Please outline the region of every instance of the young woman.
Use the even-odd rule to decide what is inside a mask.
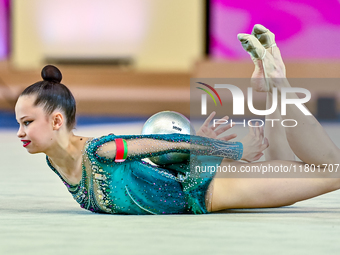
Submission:
[[[208,126],[212,114],[197,133],[207,137],[179,135],[116,136],[112,134],[98,138],[90,138],[75,136],[72,131],[75,124],[75,102],[71,92],[61,83],[61,72],[53,66],[47,66],[41,71],[44,81],[36,83],[26,88],[19,98],[16,105],[16,116],[20,125],[18,136],[29,153],[45,152],[48,165],[62,180],[77,202],[83,207],[94,212],[127,214],[202,213],[212,212],[230,208],[245,208],[283,206],[340,188],[340,179],[244,179],[218,178],[221,173],[194,173],[192,168],[196,166],[233,165],[239,168],[243,164],[236,160],[242,159],[250,162],[259,158],[268,144],[263,138],[263,133],[260,128],[256,128],[239,143],[213,139],[221,132]],[[287,118],[297,119],[300,125],[291,130],[280,127],[266,130],[272,146],[268,149],[267,157],[269,161],[261,164],[281,165],[299,165],[304,163],[286,161],[293,160],[294,155],[291,150],[307,164],[339,163],[340,152],[328,137],[314,117],[305,116],[292,105],[288,105]],[[284,77],[284,66],[274,41],[273,34],[263,27],[256,27],[251,35],[239,35],[240,40],[247,51],[251,54],[255,64],[255,71],[252,77]],[[147,157],[160,155],[171,152],[191,153],[190,162],[157,167],[145,163],[142,159]],[[290,85],[283,79],[278,82],[258,82],[253,84],[255,88],[270,94],[273,86],[277,86],[279,93],[281,87]],[[314,140],[303,130],[307,124]],[[273,113],[276,118],[280,118],[278,111]]]
[[[48,165],[62,180],[77,202],[83,207],[95,212],[134,214],[187,213],[187,212],[206,213],[205,194],[214,174],[190,176],[191,166],[195,164],[206,166],[220,164],[224,157],[235,160],[242,159],[252,161],[260,157],[267,144],[262,144],[263,136],[262,132],[251,133],[240,142],[226,142],[228,137],[217,140],[194,136],[174,134],[169,135],[117,136],[112,134],[98,138],[79,137],[73,134],[72,130],[75,124],[75,101],[69,89],[60,83],[62,77],[60,71],[55,67],[50,65],[43,68],[42,75],[44,81],[38,82],[26,88],[19,97],[15,108],[18,121],[20,125],[18,136],[29,153],[45,153]],[[142,161],[143,158],[165,154],[171,152],[192,153],[192,161],[161,167],[155,167]],[[201,133],[206,136],[215,137],[221,132],[229,128],[228,126],[218,130],[211,128],[202,128]]]

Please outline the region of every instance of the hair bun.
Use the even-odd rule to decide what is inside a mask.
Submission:
[[[62,75],[59,69],[56,67],[52,65],[46,65],[42,70],[41,75],[44,81],[48,81],[53,82],[60,83],[62,79]]]

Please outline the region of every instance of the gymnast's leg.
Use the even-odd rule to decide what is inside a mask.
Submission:
[[[281,106],[282,105],[278,104],[275,111],[272,114],[266,115],[265,136],[268,140],[270,145],[264,152],[265,156],[265,160],[295,160],[295,156],[289,145],[286,135],[285,128],[280,124],[282,121],[281,110]],[[260,42],[267,52],[269,54],[273,56],[272,60],[282,71],[282,75],[285,76],[285,67],[279,50],[276,45],[275,38],[274,34],[269,31],[261,25],[255,25],[252,33]],[[256,83],[256,80],[262,79],[263,84],[267,83],[263,79],[266,79],[266,74],[263,70],[259,72],[254,72],[252,76],[253,83]],[[266,109],[270,109],[273,103],[273,97],[272,93],[268,90],[266,100]]]
[[[235,179],[229,178],[220,178],[221,174],[217,173],[208,191],[212,193],[211,200],[207,205],[208,211],[215,211],[232,208],[248,208],[275,207],[289,205],[299,201],[311,198],[340,188],[340,178],[324,178],[327,177],[334,177],[333,173],[316,173],[317,178],[299,178],[295,179],[291,178],[259,179],[239,178]],[[287,139],[292,150],[300,159],[309,164],[340,164],[340,151],[330,139],[321,126],[313,116],[306,116],[294,105],[288,105],[286,118],[297,120],[298,124],[295,128],[285,128]],[[274,86],[277,87],[279,96],[283,87],[290,87],[288,81],[283,77],[284,71],[271,54],[266,53],[265,58],[258,62],[256,56],[263,56],[257,53],[266,51],[254,36],[246,38],[251,41],[251,50],[257,54],[251,54],[256,67],[258,65],[255,71],[261,69],[260,65],[262,65],[262,70],[267,72],[265,76],[273,79],[265,84],[258,83],[262,86],[260,90],[271,93]],[[255,166],[265,165],[278,166],[282,165],[287,166],[293,165],[297,167],[305,163],[283,160],[273,160],[271,161],[248,164]],[[243,163],[235,162],[234,164],[239,170]],[[297,98],[297,94],[290,94],[288,98]],[[228,164],[231,162],[222,162],[222,164]]]
[[[265,160],[295,160],[295,156],[288,143],[284,127],[280,124],[282,121],[281,110],[281,106],[282,105],[278,104],[275,111],[272,114],[266,115],[265,136],[268,140],[270,145],[264,152],[265,156]],[[253,29],[252,34],[257,38],[269,55],[273,56],[272,60],[275,64],[277,66],[283,71],[281,72],[284,77],[286,72],[279,48],[276,45],[275,39],[275,35],[268,30],[264,27],[260,25],[255,25]],[[263,65],[260,65],[261,69],[257,67],[252,75],[252,83],[256,85],[257,81],[259,83],[266,84],[266,74],[263,70]],[[267,90],[266,105],[266,109],[270,109],[273,103],[273,96],[271,92]],[[258,61],[257,58],[253,60]]]
[[[331,140],[315,117],[311,115],[306,115],[294,104],[288,104],[286,108],[287,112],[285,116],[286,119],[293,119],[297,121],[298,125],[294,127],[289,127],[285,128],[288,142],[295,154],[304,162],[310,164],[324,164],[339,163],[340,157],[340,151]],[[248,36],[247,39],[252,46],[250,54],[252,53],[253,61],[255,57],[253,52],[264,54],[264,59],[262,56],[262,64],[264,67],[264,77],[270,80],[266,82],[268,93],[272,93],[274,87],[276,87],[278,92],[279,105],[281,105],[281,94],[283,88],[290,88],[290,85],[285,76],[285,69],[279,50],[276,45],[272,49],[272,54],[268,53],[257,39],[255,36]],[[298,96],[294,93],[287,93],[287,99],[298,99]],[[255,65],[259,65],[259,62],[254,61]],[[271,55],[274,54],[275,58]]]
[[[339,163],[340,155],[339,149],[335,145],[330,139],[316,119],[312,116],[305,116],[297,106],[289,104],[287,107],[286,119],[295,119],[299,124],[293,128],[285,128],[289,144],[297,156],[304,162],[311,164]],[[281,56],[280,51],[275,42],[275,38],[274,34],[264,27],[260,25],[255,25],[252,34],[254,37],[247,37],[251,42],[256,50],[265,56],[262,60],[257,59],[252,56],[255,66],[259,66],[262,67],[262,72],[253,74],[253,77],[262,77],[269,80],[265,83],[270,86],[267,89],[267,97],[271,98],[271,94],[273,87],[277,87],[278,90],[279,108],[281,104],[281,96],[282,88],[286,87],[290,87],[290,85],[286,78],[286,70]],[[293,99],[299,99],[295,93],[289,93],[286,98]],[[305,153],[305,147],[316,148],[310,152],[312,153]],[[277,118],[281,117],[279,113],[275,112],[273,117]],[[266,133],[266,136],[271,136],[272,133]],[[275,158],[278,159],[287,159],[284,157],[282,158]],[[269,131],[268,124],[266,131]],[[311,135],[316,133],[316,137]],[[249,45],[243,45],[245,46],[249,48]],[[278,124],[277,126],[278,130],[280,127]],[[263,51],[267,51],[265,55]],[[267,137],[270,141],[271,137]],[[253,53],[255,49],[252,49]]]
[[[340,151],[332,141],[318,121],[311,115],[306,115],[294,104],[288,104],[286,107],[286,119],[294,119],[298,124],[294,127],[289,127],[285,128],[287,138],[289,145],[296,155],[305,163],[318,165],[327,164],[340,164]],[[276,79],[269,71],[268,76],[274,79],[269,84],[274,84],[278,91],[278,96],[279,100],[277,104],[281,105],[281,98],[282,88],[289,88],[290,85],[286,78],[280,78]],[[294,93],[287,93],[287,99],[298,99],[298,96]]]
[[[266,161],[271,160],[295,160],[295,156],[288,142],[285,130],[285,128],[281,125],[282,119],[280,112],[281,108],[279,104],[277,108],[272,114],[266,116],[266,122],[265,129],[264,133],[269,142],[269,146],[264,152]],[[269,108],[272,106],[272,93],[268,92],[267,91],[266,107]]]

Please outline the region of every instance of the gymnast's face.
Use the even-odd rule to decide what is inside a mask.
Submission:
[[[20,126],[17,135],[23,143],[23,147],[25,147],[30,154],[42,152],[46,153],[53,143],[55,139],[54,131],[56,130],[54,125],[53,112],[50,116],[46,114],[42,106],[34,106],[34,102],[36,98],[34,95],[26,96],[27,95],[19,97],[15,107],[16,119]]]

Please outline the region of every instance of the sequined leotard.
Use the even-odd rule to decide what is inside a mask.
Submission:
[[[49,166],[62,180],[76,201],[84,208],[94,212],[118,214],[169,214],[192,213],[198,214],[207,213],[205,202],[205,194],[215,172],[195,172],[195,165],[206,167],[219,165],[223,158],[239,160],[243,152],[242,144],[238,142],[227,142],[195,136],[176,134],[167,135],[117,136],[111,134],[99,138],[89,139],[84,148],[82,167],[82,178],[79,184],[73,185],[67,183],[52,165],[47,157],[47,162]],[[115,163],[113,158],[100,156],[98,152],[103,146],[113,142],[117,138],[123,138],[129,140],[146,141],[142,139],[153,139],[159,142],[166,143],[166,148],[162,147],[156,152],[150,152],[143,150],[133,155],[129,154],[127,160],[121,163]],[[162,155],[171,152],[190,153],[190,161],[177,164],[162,166],[154,166],[141,160],[148,157]],[[190,149],[178,149],[175,145],[183,142],[189,143]]]

